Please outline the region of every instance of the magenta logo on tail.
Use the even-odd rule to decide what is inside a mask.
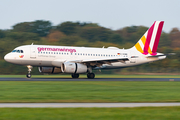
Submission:
[[[135,46],[138,51],[145,55],[149,54],[153,55],[153,56],[157,54],[158,53],[156,53],[160,38],[160,37],[162,30],[162,26],[163,28],[164,21],[155,21],[154,23],[147,31],[138,42]]]

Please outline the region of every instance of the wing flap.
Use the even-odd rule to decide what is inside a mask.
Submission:
[[[70,62],[82,63],[89,64],[91,66],[101,66],[103,64],[107,64],[111,65],[111,63],[115,62],[119,62],[126,63],[124,62],[130,60],[126,57],[121,58],[119,57],[114,57],[112,58],[106,58],[92,59],[78,60],[72,61]]]
[[[127,58],[102,58],[98,59],[92,59],[82,60],[82,62],[119,62],[123,60],[123,61],[127,61],[129,59]]]

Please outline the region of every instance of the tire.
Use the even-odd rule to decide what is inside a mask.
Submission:
[[[27,78],[31,78],[31,74],[28,73],[26,76]]]
[[[71,74],[72,78],[79,78],[79,74],[72,74],[72,76]]]
[[[95,74],[93,73],[88,73],[87,75],[88,79],[94,79],[95,78]]]

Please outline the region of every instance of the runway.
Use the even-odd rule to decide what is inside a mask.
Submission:
[[[180,103],[0,103],[0,108],[109,108],[126,107],[159,107],[176,106],[180,106]]]
[[[81,78],[77,79],[67,78],[0,78],[0,81],[180,81],[180,78],[97,78],[93,79]]]

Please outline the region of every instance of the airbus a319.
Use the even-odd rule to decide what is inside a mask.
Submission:
[[[149,28],[136,44],[132,48],[126,49],[120,49],[116,47],[101,48],[85,47],[79,47],[61,46],[39,45],[26,45],[20,46],[16,48],[11,52],[5,55],[4,59],[8,62],[15,64],[27,66],[28,69],[27,78],[31,78],[31,70],[33,66],[38,67],[40,73],[68,73],[72,75],[72,78],[78,78],[81,73],[87,73],[87,78],[93,79],[96,75],[91,71],[94,69],[112,69],[133,66],[151,62],[164,59],[167,57],[162,53],[157,53],[157,49],[161,34],[164,21],[155,21],[153,25]]]

